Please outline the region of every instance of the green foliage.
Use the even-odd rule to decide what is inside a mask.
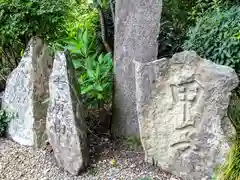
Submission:
[[[211,11],[218,11],[222,8],[226,8],[231,7],[235,5],[240,5],[240,1],[238,0],[197,0],[192,8],[191,15],[190,13],[189,19],[194,20],[194,21],[198,18]]]
[[[232,139],[232,143],[226,160],[225,163],[218,168],[216,173],[217,175],[217,179],[221,180],[225,180],[227,179],[231,180],[235,180],[239,179],[240,175],[240,165],[239,167],[240,161],[240,113],[240,93],[239,88],[235,90],[234,91],[231,98],[230,104],[228,108],[228,116],[236,130],[236,134]]]
[[[172,23],[168,21],[166,21],[161,23],[159,36],[158,37],[158,58],[166,57],[170,57],[174,54],[181,51],[182,49],[182,47],[184,36],[177,33],[177,32],[174,28]]]
[[[88,59],[89,60],[84,63],[83,67],[84,67],[86,71],[79,77],[79,81],[81,89],[81,94],[85,96],[86,102],[90,103],[92,107],[93,106],[97,106],[100,107],[105,103],[110,103],[111,98],[112,94],[112,63],[111,54],[109,53],[105,55],[104,56],[102,52],[98,57],[96,60],[96,56],[89,57]]]
[[[234,180],[238,180],[240,176],[240,165],[239,167],[240,161],[240,139],[239,137],[235,137],[232,141],[232,143],[229,151],[226,160],[225,164],[222,165],[217,172],[217,179],[222,180],[227,180],[225,179]]]
[[[190,13],[193,6],[194,8],[195,4],[195,0],[164,0],[163,3],[163,10],[162,10],[160,31],[158,39],[158,45],[159,43],[158,52],[158,58],[167,57],[169,57],[178,52],[182,51],[182,45],[188,28],[193,24],[194,24],[194,20],[192,19],[188,19]]]
[[[163,7],[162,14],[162,18],[163,18],[165,22],[166,20],[172,23],[174,29],[178,31],[180,33],[184,33],[187,28],[191,25],[192,21],[186,21],[188,18],[190,10],[195,6],[195,4],[196,0],[163,0]]]
[[[77,32],[76,36],[73,38],[71,37],[63,39],[62,42],[66,44],[66,47],[62,46],[62,48],[64,48],[70,51],[73,61],[73,63],[76,69],[77,69],[82,65],[81,61],[85,61],[92,55],[96,53],[94,52],[101,50],[96,48],[98,48],[96,44],[96,37],[94,33],[88,33],[90,32],[86,29],[82,30],[80,28]]]
[[[6,112],[4,110],[0,109],[0,135],[1,137],[5,135],[6,133],[9,121],[9,119]]]
[[[70,10],[69,9],[68,19],[66,20],[65,27],[69,38],[70,37],[75,37],[78,30],[79,29],[86,29],[90,32],[93,33],[100,30],[99,16],[97,11],[91,7],[88,1],[84,0],[78,1],[74,0],[70,0],[69,4]]]
[[[163,0],[163,8],[161,20],[161,29],[158,40],[159,45],[158,52],[158,58],[172,56],[174,53],[182,51],[182,45],[186,38],[186,34],[189,28],[195,25],[196,21],[207,13],[214,11],[220,11],[223,7],[226,8],[232,7],[234,5],[240,5],[240,0],[173,0]]]
[[[46,0],[0,0],[0,61],[1,75],[0,80],[5,78],[9,74],[12,69],[16,67],[21,57],[20,55],[22,50],[24,49],[31,37],[31,36],[36,35],[43,38],[47,41],[53,41],[60,36],[64,36],[65,32],[64,24],[66,18],[68,14],[68,8],[67,1],[63,0],[52,1]]]
[[[197,52],[197,53],[205,58],[209,59],[216,63],[229,66],[239,70],[240,54],[240,40],[238,36],[240,28],[240,7],[232,7],[231,9],[225,10],[209,12],[204,16],[198,19],[197,23],[195,27],[190,29],[188,33],[188,40],[186,40],[184,44],[184,48],[188,50],[193,50]]]
[[[46,40],[52,40],[59,36],[65,30],[61,28],[63,28],[64,20],[67,14],[68,10],[67,2],[64,0],[53,1],[43,0],[2,0],[0,6],[0,25],[1,23],[0,32],[0,45],[3,46],[8,44],[12,44],[17,42],[21,43],[26,44],[32,35],[36,35],[42,37]]]
[[[78,80],[83,98],[86,103],[88,107],[98,107],[98,108],[102,107],[105,103],[109,103],[111,99],[112,91],[112,71],[113,67],[111,55],[110,53],[106,54],[97,52],[95,36],[96,35],[88,33],[88,29],[83,31],[79,30],[75,38],[68,38],[63,41],[67,44],[65,48],[69,50],[71,54],[72,60],[75,68],[77,72]]]

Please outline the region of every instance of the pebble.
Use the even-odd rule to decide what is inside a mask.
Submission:
[[[159,172],[159,169],[155,169],[151,167],[147,164],[143,162],[144,157],[140,157],[137,153],[135,157],[128,158],[123,156],[121,157],[119,152],[115,151],[111,157],[104,157],[105,159],[101,161],[96,161],[96,163],[91,165],[87,172],[83,173],[78,176],[72,176],[58,167],[54,159],[53,155],[49,152],[40,149],[38,150],[34,150],[30,147],[25,147],[6,139],[2,138],[0,141],[0,180],[14,180],[18,179],[25,180],[103,180],[107,179],[116,180],[139,180],[145,177],[149,177],[153,180],[181,180],[174,176],[164,172]],[[116,159],[117,163],[115,167],[109,163],[112,159]],[[110,148],[105,150],[110,152]]]

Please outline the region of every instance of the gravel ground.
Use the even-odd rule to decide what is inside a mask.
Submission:
[[[104,137],[105,138],[99,138],[91,147],[91,163],[87,171],[79,176],[72,176],[62,170],[63,169],[58,168],[54,159],[52,152],[45,149],[40,149],[36,151],[29,147],[25,147],[6,139],[0,139],[0,180],[180,180],[172,175],[162,171],[158,168],[143,162],[144,156],[142,152],[136,152],[127,150],[126,148],[118,143],[111,143],[108,138]],[[113,161],[114,158],[115,164]]]

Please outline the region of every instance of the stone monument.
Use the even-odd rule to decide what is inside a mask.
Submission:
[[[7,80],[6,87],[2,100],[2,106],[5,110],[11,114],[10,118],[11,118],[9,125],[8,132],[9,136],[15,141],[23,145],[33,146],[40,147],[44,143],[46,139],[45,133],[45,125],[47,106],[43,102],[49,97],[48,90],[48,81],[52,66],[52,58],[49,54],[47,46],[42,40],[34,36],[30,41],[18,66],[13,71],[10,75]]]
[[[56,52],[54,61],[52,73],[50,77],[49,88],[50,95],[46,126],[48,138],[51,145],[53,149],[55,157],[59,166],[73,175],[76,175],[88,165],[88,153],[87,136],[82,104],[79,100],[79,97],[75,87],[75,77],[73,72],[73,68],[72,64],[65,52]]]
[[[211,180],[215,168],[224,161],[226,153],[228,149],[228,138],[234,131],[229,119],[226,116],[228,106],[231,92],[238,84],[238,77],[234,70],[228,67],[215,64],[212,62],[201,58],[194,52],[185,51],[174,55],[171,59],[162,59],[147,63],[142,63],[136,62],[136,89],[138,120],[139,118],[141,140],[144,148],[146,161],[160,166],[164,169],[187,180]]]
[[[158,47],[157,39],[160,31],[160,19],[162,7],[162,0],[130,0],[116,0],[115,11],[115,30],[114,65],[115,73],[114,82],[115,90],[113,108],[113,121],[112,130],[114,136],[139,136],[139,127],[137,118],[135,88],[135,76],[133,60],[136,60],[140,62],[149,62],[157,59]]]

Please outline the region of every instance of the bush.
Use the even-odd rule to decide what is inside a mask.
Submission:
[[[195,6],[195,0],[163,0],[163,6],[161,18],[161,22],[160,31],[158,39],[158,45],[159,43],[158,52],[158,58],[166,57],[170,57],[174,54],[178,52],[182,51],[182,45],[184,41],[188,28],[193,24],[194,24],[194,20],[188,18],[192,8]]]
[[[4,110],[0,110],[0,137],[5,136],[7,129],[9,120],[7,114]]]
[[[0,45],[4,47],[5,46],[19,42],[26,45],[31,37],[31,36],[36,35],[42,37],[46,40],[53,40],[57,37],[64,33],[63,27],[65,18],[68,12],[67,2],[63,0],[54,1],[42,0],[2,0],[0,6],[0,25],[1,23],[0,32]]]
[[[97,10],[92,8],[87,1],[83,1],[69,0],[70,1],[69,3],[70,11],[69,9],[68,19],[66,20],[65,27],[67,32],[67,36],[70,37],[74,38],[78,29],[86,29],[90,32],[100,31],[100,27],[99,16]]]
[[[0,80],[4,78],[9,74],[11,70],[17,66],[19,61],[21,57],[20,55],[22,50],[24,49],[31,37],[31,36],[36,35],[50,42],[61,36],[64,36],[65,32],[64,23],[66,18],[68,14],[68,9],[67,2],[64,0],[51,1],[45,0],[0,0],[0,61],[0,68],[1,66],[0,75],[1,73]]]
[[[240,1],[238,0],[198,0],[194,3],[196,4],[192,7],[190,19],[192,19],[194,21],[205,14],[210,12],[211,11],[220,10],[222,8],[227,8],[231,7],[235,5],[240,5]]]
[[[87,62],[86,60],[83,66],[85,68],[85,72],[80,75],[79,80],[80,85],[81,89],[81,94],[86,97],[85,98],[85,102],[88,103],[88,107],[96,107],[100,108],[104,107],[104,103],[105,104],[111,103],[112,91],[112,66],[113,68],[112,62],[111,53],[105,54],[105,56],[102,52],[98,57],[94,55],[94,56],[89,57]]]
[[[194,21],[189,20],[187,21],[189,14],[189,13],[194,5],[195,7],[195,1],[197,0],[163,0],[163,6],[162,15],[162,19],[164,19],[164,21],[168,21],[172,23],[173,27],[176,31],[181,34],[182,33],[184,34],[187,29],[193,22]]]
[[[239,53],[240,45],[240,7],[232,7],[231,9],[225,10],[209,12],[204,16],[198,19],[197,23],[195,27],[190,29],[188,33],[188,40],[186,40],[184,44],[184,48],[188,50],[193,50],[197,52],[197,53],[205,58],[209,59],[216,63],[229,66],[234,68],[239,72],[240,52]]]
[[[182,46],[184,38],[184,34],[179,34],[174,28],[172,22],[166,21],[165,22],[161,22],[160,31],[158,38],[158,57],[159,59],[163,57],[170,57],[174,54],[178,52],[182,51]]]
[[[82,95],[86,106],[90,108],[102,108],[105,103],[110,103],[112,95],[112,69],[113,67],[111,55],[110,53],[106,54],[100,52],[101,49],[98,49],[96,45],[96,39],[94,34],[89,33],[87,29],[83,30],[79,30],[75,38],[66,38],[63,42],[67,44],[64,48],[70,51],[71,57],[78,77],[78,81],[80,86],[80,92]]]

